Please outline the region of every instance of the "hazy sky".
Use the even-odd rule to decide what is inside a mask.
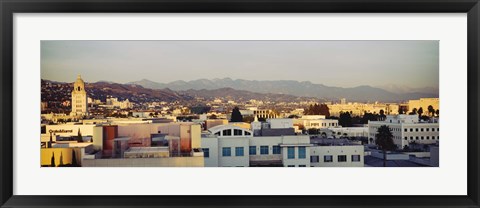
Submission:
[[[379,86],[391,84],[412,87],[438,87],[439,73],[439,41],[434,41],[41,41],[41,78],[57,81],[72,82],[76,79],[77,74],[81,74],[86,82],[107,81],[123,83],[145,79],[164,83],[180,80],[188,81],[203,78],[211,79],[228,77],[234,79],[261,80],[286,80],[309,81],[330,86],[351,87],[362,85]]]

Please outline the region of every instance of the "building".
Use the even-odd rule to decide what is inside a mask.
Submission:
[[[305,115],[300,118],[296,119],[294,119],[294,124],[303,126],[305,130],[312,129],[330,128],[334,127],[338,127],[338,120],[334,119],[326,119],[324,115]]]
[[[418,111],[418,109],[422,108],[424,113],[422,114],[424,115],[428,115],[428,106],[432,106],[434,110],[438,110],[439,108],[439,98],[421,98],[418,100],[409,100],[408,103],[408,110],[411,112],[415,107]]]
[[[410,145],[411,143],[420,144],[436,144],[439,140],[439,126],[438,119],[433,120],[424,122],[419,120],[418,115],[408,115],[402,114],[394,116],[388,115],[384,121],[369,121],[368,125],[369,131],[369,143],[373,144],[375,140],[375,136],[379,127],[383,125],[387,125],[392,133],[394,142],[398,148],[403,148]]]
[[[310,166],[313,167],[364,167],[364,146],[362,145],[349,143],[348,140],[344,140],[338,141],[340,139],[322,139],[322,142],[314,146],[310,147]]]
[[[88,101],[87,94],[85,90],[85,84],[83,80],[79,74],[74,84],[74,87],[71,93],[72,99],[71,107],[72,107],[71,115],[74,116],[83,116],[88,115]]]
[[[211,128],[206,134],[202,135],[202,147],[205,159],[205,166],[212,167],[232,167],[273,166],[296,167],[310,167],[310,142],[308,136],[289,135],[285,136],[264,136],[254,137],[252,131],[237,126],[229,125],[222,125]]]

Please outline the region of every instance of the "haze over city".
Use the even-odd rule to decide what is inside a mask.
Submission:
[[[161,83],[168,83],[179,80],[187,81],[200,79],[226,78],[252,80],[289,80],[304,81],[338,87],[353,87],[365,85],[387,88],[427,88],[438,90],[439,74],[439,41],[42,41],[41,54],[41,75],[42,79],[66,82],[73,82],[72,78],[80,74],[89,82],[106,81],[125,83],[146,79]]]
[[[301,168],[334,167],[439,167],[440,118],[438,41],[41,41],[41,130],[40,137],[41,167],[232,167],[297,167]]]

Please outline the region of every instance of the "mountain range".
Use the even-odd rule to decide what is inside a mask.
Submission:
[[[391,102],[396,102],[427,97],[438,97],[438,91],[433,88],[426,90],[421,90],[417,91],[413,88],[405,88],[400,92],[393,92],[395,87],[374,87],[366,85],[349,88],[326,86],[322,84],[315,84],[308,81],[279,80],[271,81],[264,81],[224,78],[221,79],[200,79],[189,81],[180,80],[167,83],[160,83],[145,79],[127,83],[129,85],[139,85],[146,88],[157,89],[170,89],[176,91],[181,91],[190,92],[202,90],[217,90],[216,92],[219,93],[218,89],[224,88],[234,90],[246,91],[259,93],[290,95],[298,97],[312,97],[327,100],[337,100],[341,98],[345,98],[349,101],[353,101],[366,102],[370,101]],[[203,94],[207,93],[204,91]]]

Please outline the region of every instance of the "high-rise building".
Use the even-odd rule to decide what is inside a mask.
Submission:
[[[76,80],[74,83],[74,88],[71,94],[72,96],[72,102],[71,104],[72,108],[71,115],[74,116],[81,116],[88,115],[88,111],[87,94],[85,90],[85,84],[83,80],[80,75],[78,75]]]

